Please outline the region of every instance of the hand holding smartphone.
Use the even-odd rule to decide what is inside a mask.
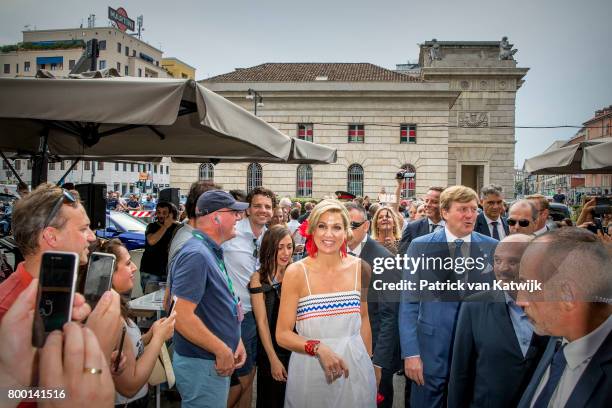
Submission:
[[[77,271],[79,263],[77,254],[69,252],[45,252],[42,257],[37,298],[37,312],[34,317],[32,343],[36,347],[42,347],[48,334],[55,330],[62,330],[65,323],[71,321],[75,291]]]

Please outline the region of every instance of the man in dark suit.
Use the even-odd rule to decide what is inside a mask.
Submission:
[[[502,187],[498,185],[493,184],[485,186],[481,189],[481,204],[484,211],[478,215],[475,228],[475,231],[493,238],[500,241],[509,235],[509,228],[505,219],[501,216],[504,210],[503,191]]]
[[[522,283],[534,279],[542,284],[541,290],[532,293],[522,290],[518,293],[517,302],[533,322],[535,332],[542,335],[557,336],[552,338],[528,386],[519,403],[518,407],[610,407],[612,398],[612,283],[610,276],[610,267],[612,260],[609,248],[590,232],[580,228],[568,227],[552,231],[534,239],[525,252],[520,265],[520,278]]]
[[[516,407],[545,349],[548,339],[533,333],[533,327],[522,309],[515,303],[516,291],[491,290],[472,295],[461,307],[454,341],[448,399],[448,407]],[[505,283],[518,282],[520,259],[532,237],[522,234],[516,234],[503,239],[496,248],[494,260],[494,269],[496,280]]]
[[[381,290],[378,286],[374,287],[376,280],[393,281],[397,280],[395,276],[397,270],[385,270],[381,273],[376,273],[372,277],[368,291],[368,310],[372,334],[373,361],[380,394],[385,398],[379,407],[393,407],[393,374],[401,368],[401,362],[399,354],[399,338],[397,313],[399,303],[393,297],[394,293],[387,290]],[[349,253],[366,261],[370,266],[383,264],[380,260],[394,257],[391,253],[367,234],[370,222],[368,221],[365,208],[355,203],[347,203],[346,206],[349,212],[353,237],[348,243]]]
[[[420,219],[409,223],[404,230],[401,238],[398,252],[400,255],[405,253],[412,240],[416,238],[430,233],[440,228],[444,227],[445,222],[440,215],[440,195],[444,189],[443,187],[439,187],[431,186],[424,197],[426,217]]]
[[[412,408],[445,406],[452,354],[452,348],[459,308],[463,297],[469,294],[471,290],[464,291],[459,284],[469,288],[468,284],[493,283],[493,269],[491,263],[497,241],[473,231],[476,220],[478,207],[478,197],[475,191],[466,186],[453,186],[444,190],[440,197],[440,211],[446,223],[444,228],[412,240],[407,252],[408,259],[423,261],[411,271],[410,265],[404,269],[403,279],[416,284],[416,290],[408,288],[404,290],[399,312],[400,343],[405,373],[412,381],[410,404]],[[424,282],[435,285],[433,289],[419,290]]]

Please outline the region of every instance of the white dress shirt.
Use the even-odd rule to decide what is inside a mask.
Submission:
[[[433,232],[437,231],[439,228],[440,227],[444,227],[445,225],[445,221],[442,219],[436,224],[430,219],[428,217],[428,228],[430,233]],[[432,231],[432,225],[435,225],[439,226],[435,229],[437,230]]]
[[[261,234],[256,240],[256,244],[252,241],[255,239],[248,217],[236,222],[236,236],[232,239],[223,243],[222,247],[224,255],[224,261],[228,274],[232,281],[234,290],[236,294],[241,300],[244,312],[248,312],[252,310],[249,292],[247,288],[251,278],[252,274],[258,270],[260,266],[259,257],[255,258],[253,255],[256,245],[258,254],[261,246],[261,241],[266,230],[265,226]]]
[[[493,227],[492,222],[497,222],[497,230],[499,235],[500,241],[506,237],[506,235],[505,231],[503,227],[503,223],[501,218],[500,216],[497,220],[493,220],[487,217],[483,212],[484,217],[487,223],[487,225],[489,229],[490,236],[493,237]]]
[[[593,356],[603,343],[612,329],[612,316],[609,316],[598,328],[585,336],[569,343],[565,338],[562,343],[566,344],[563,350],[567,363],[556,389],[553,394],[549,403],[549,407],[564,407]],[[550,365],[546,370],[537,388],[531,401],[530,407],[532,408],[549,378]]]

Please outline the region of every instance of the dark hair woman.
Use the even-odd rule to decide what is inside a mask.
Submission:
[[[128,316],[126,302],[122,298],[122,316],[126,330],[126,335],[122,353],[126,358],[126,367],[120,374],[114,373],[113,378],[115,384],[116,396],[115,404],[132,408],[146,407],[148,403],[148,386],[147,382],[152,372],[163,344],[173,336],[175,319],[174,314],[168,318],[163,318],[155,322],[151,328],[146,334],[142,335],[139,328]],[[112,288],[120,294],[130,293],[134,284],[134,274],[136,267],[132,261],[129,253],[121,241],[117,239],[97,243],[96,251],[113,254],[116,258],[115,267],[112,278]]]
[[[280,303],[281,286],[285,270],[292,259],[294,245],[290,231],[284,225],[274,225],[264,234],[260,250],[260,270],[252,276],[249,287],[251,301],[260,339],[259,349],[257,355],[257,395],[263,398],[257,398],[257,407],[283,407],[285,395],[285,385],[290,352],[278,346],[274,336]]]

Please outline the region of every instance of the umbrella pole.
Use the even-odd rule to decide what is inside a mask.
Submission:
[[[57,186],[61,186],[64,184],[64,180],[73,169],[80,160],[80,159],[77,158],[77,159],[73,161],[71,166],[69,168],[60,179],[56,184]]]
[[[32,175],[32,188],[36,187],[40,184],[47,181],[48,171],[48,141],[49,129],[45,128],[40,138],[40,150],[38,154],[34,156],[33,160]]]
[[[19,182],[25,184],[21,178],[12,165],[6,157],[4,153],[5,152],[0,151],[0,154],[11,171],[16,178]]]

